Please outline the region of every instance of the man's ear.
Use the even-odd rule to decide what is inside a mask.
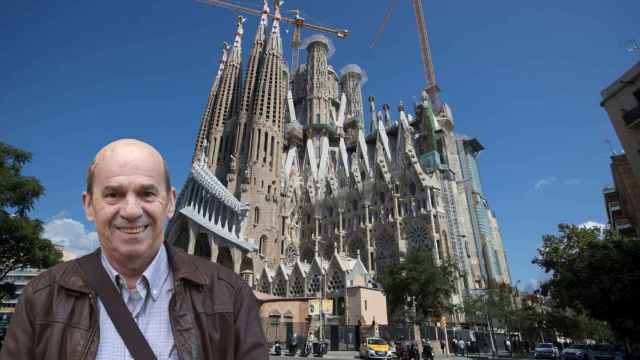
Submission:
[[[167,218],[172,218],[175,212],[176,202],[176,189],[173,187],[171,187],[171,191],[170,189],[168,196],[167,211]]]
[[[83,206],[85,213],[85,215],[88,220],[93,222],[95,218],[95,212],[91,202],[92,200],[92,196],[90,195],[85,191],[82,195],[82,200]]]

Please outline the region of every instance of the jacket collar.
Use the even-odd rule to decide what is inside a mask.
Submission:
[[[199,285],[206,285],[210,282],[207,277],[197,266],[191,257],[182,250],[166,243],[165,244],[169,262],[173,275],[175,281],[182,280],[187,280]],[[85,293],[89,293],[93,292],[86,277],[74,259],[64,271],[59,278],[58,283],[62,286],[71,290]],[[85,255],[85,257],[93,257],[93,261],[100,261],[101,250],[98,248],[92,253]]]
[[[168,257],[175,281],[184,279],[200,285],[207,285],[209,282],[208,278],[197,266],[193,260],[193,256],[187,254],[181,249],[165,243]]]

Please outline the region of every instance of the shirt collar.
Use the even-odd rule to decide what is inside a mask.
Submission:
[[[154,301],[157,301],[163,284],[169,272],[169,266],[166,247],[163,243],[156,255],[145,271],[143,272],[142,277],[139,281],[146,279],[151,295]],[[122,278],[122,275],[117,272],[111,265],[103,252],[101,252],[101,260],[102,264],[110,278],[118,287],[120,286],[117,281],[117,277]]]

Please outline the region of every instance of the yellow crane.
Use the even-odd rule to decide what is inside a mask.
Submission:
[[[301,37],[300,32],[303,27],[314,31],[334,34],[337,38],[342,39],[346,38],[350,32],[346,29],[338,29],[310,23],[306,22],[304,18],[300,16],[300,10],[291,10],[296,15],[292,18],[284,16],[281,16],[280,22],[281,21],[291,24],[295,27],[294,28],[291,45],[292,49],[292,62],[291,67],[293,72],[298,67],[299,63],[299,54],[301,42]],[[199,2],[211,5],[225,8],[244,13],[258,16],[262,16],[262,10],[255,9],[236,4],[229,1],[221,0],[196,0]]]
[[[422,5],[422,0],[411,0],[413,5],[417,27],[424,73],[427,84],[426,91],[429,95],[433,104],[434,108],[439,109],[441,105],[439,96],[440,90],[436,81],[434,68],[429,44],[427,28]],[[384,31],[385,27],[391,16],[399,0],[391,0],[391,1],[381,25],[375,35],[370,47],[373,48],[377,43],[381,35]]]

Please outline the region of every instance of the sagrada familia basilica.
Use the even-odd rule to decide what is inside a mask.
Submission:
[[[399,103],[395,112],[385,103],[379,110],[373,96],[362,95],[367,74],[357,65],[347,65],[338,72],[328,62],[334,50],[330,41],[320,34],[305,39],[306,63],[290,70],[285,63],[280,30],[280,10],[276,0],[270,25],[270,10],[266,3],[250,48],[247,66],[243,66],[244,19],[239,17],[233,43],[224,47],[218,71],[212,86],[196,138],[191,171],[178,199],[178,211],[167,230],[169,240],[193,253],[234,269],[257,291],[281,297],[317,297],[324,286],[328,296],[339,300],[349,286],[378,287],[376,275],[418,246],[430,246],[436,260],[454,259],[461,270],[452,302],[457,303],[470,289],[482,289],[492,284],[510,283],[509,270],[496,217],[490,208],[481,187],[477,156],[484,147],[477,139],[454,134],[454,118],[448,104],[432,104],[425,91],[411,107]]]

